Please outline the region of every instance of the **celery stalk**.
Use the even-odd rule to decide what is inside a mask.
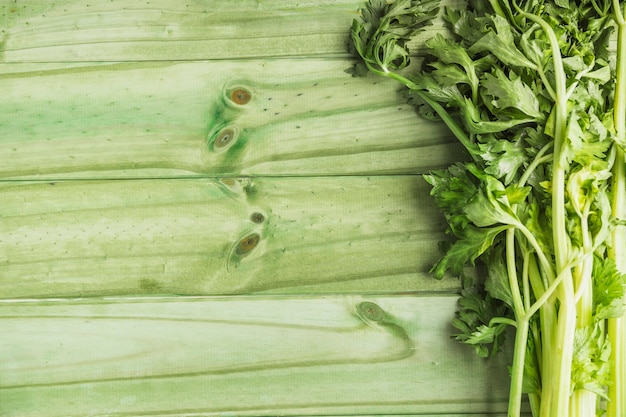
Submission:
[[[607,332],[611,345],[611,384],[608,391],[607,417],[626,417],[626,313],[622,317],[609,319]],[[626,26],[625,13],[618,0],[613,0],[613,10],[618,30],[618,37],[615,96],[614,101],[614,123],[618,143],[626,145]],[[616,150],[616,156],[613,169],[612,196],[612,208],[614,219],[626,219],[626,162],[623,149],[618,146]],[[609,251],[609,256],[613,258],[619,271],[626,274],[626,228],[622,225],[614,228],[612,235],[612,246]]]

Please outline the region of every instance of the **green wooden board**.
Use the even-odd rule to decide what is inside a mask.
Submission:
[[[506,408],[507,386],[493,377],[506,373],[504,356],[494,361],[480,361],[450,338],[449,322],[454,312],[456,296],[326,297],[139,299],[122,299],[0,303],[0,333],[12,336],[0,346],[0,397],[1,416],[39,416],[43,409],[46,416],[127,415],[240,415],[250,416],[301,415],[477,413],[502,413]]]
[[[132,2],[121,0],[103,0],[86,2],[75,0],[48,2],[41,0],[28,0],[0,5],[0,24],[4,29],[0,35],[2,58],[5,62],[40,62],[176,60],[234,59],[264,57],[346,56],[349,26],[364,3],[359,0],[236,0],[214,1],[191,0],[187,1],[151,0]],[[433,26],[414,42],[416,49],[427,38],[442,30],[440,26]],[[448,4],[459,3],[459,0],[450,0]]]
[[[440,123],[420,119],[393,83],[383,82],[376,77],[354,78],[343,71],[354,63],[349,60],[306,59],[296,61],[270,60],[175,63],[138,63],[83,65],[0,65],[0,88],[4,92],[0,110],[0,177],[11,178],[30,176],[49,178],[85,177],[92,178],[209,175],[319,175],[422,173],[464,158],[459,146],[451,146],[452,139]]]
[[[27,0],[0,3],[0,259],[0,415],[17,417],[162,416],[502,416],[506,413],[508,353],[486,362],[451,338],[458,279],[434,280],[428,271],[439,255],[437,244],[446,237],[444,224],[420,175],[467,157],[442,125],[420,119],[394,82],[373,77],[353,78],[344,71],[355,63],[346,50],[349,26],[364,2],[352,0],[144,0],[47,1]],[[443,30],[440,21],[411,41],[417,65],[423,40]]]
[[[356,177],[204,179],[39,182],[30,184],[0,183],[3,202],[0,209],[0,291],[1,297],[68,296],[159,293],[174,294],[207,294],[246,293],[273,290],[301,293],[301,287],[321,286],[315,292],[324,291],[324,284],[333,284],[333,291],[416,291],[453,290],[459,287],[456,279],[436,280],[427,272],[440,255],[437,248],[438,241],[444,240],[443,221],[428,195],[428,185],[418,176]]]

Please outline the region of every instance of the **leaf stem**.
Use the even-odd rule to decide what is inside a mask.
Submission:
[[[611,384],[608,391],[607,417],[626,417],[626,363],[626,317],[608,319],[607,332],[611,347]],[[626,143],[626,90],[626,36],[626,21],[624,17],[625,13],[622,9],[618,0],[612,0],[614,18],[618,27],[618,37],[615,91],[614,104],[614,125],[618,144],[622,146]],[[614,218],[622,219],[626,218],[626,161],[624,155],[624,151],[620,146],[616,146],[616,158],[613,166],[612,199],[612,211]],[[609,251],[609,257],[614,260],[619,271],[626,274],[626,227],[617,225],[612,232],[612,246]]]
[[[538,166],[543,163],[548,162],[554,157],[550,154],[546,155],[545,154],[548,150],[553,147],[553,143],[549,142],[541,148],[535,156],[532,162],[529,164],[524,173],[520,178],[518,182],[518,187],[523,187]]]
[[[554,349],[554,329],[556,326],[556,311],[554,302],[534,303],[540,310],[540,328],[541,340],[535,343],[541,371],[541,380],[544,382],[551,379],[551,367],[554,361],[550,356]],[[529,276],[535,298],[539,299],[545,295],[545,288],[537,263],[535,256],[529,255]],[[549,395],[545,395],[545,390],[542,388],[540,407],[539,413],[533,413],[533,416],[540,416],[542,410],[551,408],[552,397]],[[533,316],[530,313],[529,317]]]
[[[585,328],[593,325],[593,321],[592,313],[593,307],[593,288],[592,277],[593,263],[594,259],[592,255],[593,251],[592,237],[588,225],[588,218],[591,202],[590,198],[583,211],[579,214],[581,225],[582,246],[586,256],[579,258],[579,262],[574,268],[574,280],[576,287],[575,299],[577,319],[577,328]],[[579,389],[572,393],[570,408],[571,414],[575,416],[591,416],[595,414],[597,405],[597,395],[589,390]]]
[[[515,228],[510,228],[506,230],[506,262],[507,272],[512,298],[513,307],[516,319],[519,320],[525,316],[525,310],[517,276],[515,250]]]
[[[463,129],[440,104],[428,96],[420,87],[410,80],[395,72],[386,69],[380,70],[374,67],[370,63],[366,62],[365,63],[368,69],[375,74],[393,79],[404,85],[414,92],[432,108],[442,120],[453,134],[468,151],[474,160],[477,160],[474,152],[475,145]]]
[[[517,321],[513,362],[511,369],[511,382],[509,394],[508,417],[519,417],[521,412],[525,358],[527,347],[529,326],[529,322],[526,318],[526,314],[522,298],[517,275],[515,253],[515,228],[509,228],[506,232],[506,259],[507,271],[516,321]]]
[[[513,327],[517,327],[518,326],[518,322],[512,319],[507,318],[503,317],[493,317],[489,322],[489,327],[493,327],[493,325],[498,324],[503,324],[508,325]]]
[[[513,361],[513,365],[511,371],[511,383],[509,395],[508,413],[508,417],[519,417],[521,414],[522,394],[524,371],[525,358],[528,340],[529,324],[528,320],[522,320],[518,322],[515,338]]]
[[[556,97],[554,108],[555,121],[554,134],[554,150],[552,184],[552,222],[555,260],[558,275],[564,274],[564,278],[560,284],[558,297],[560,302],[557,321],[556,351],[549,353],[559,360],[553,360],[552,371],[548,373],[549,377],[542,385],[545,392],[541,396],[552,397],[550,410],[542,405],[541,416],[567,416],[569,412],[571,376],[573,353],[573,346],[576,322],[576,310],[574,300],[574,289],[570,270],[567,265],[570,246],[566,225],[565,194],[565,167],[566,161],[563,154],[563,150],[566,145],[567,107],[567,99],[568,95],[565,72],[558,40],[554,31],[549,24],[538,16],[519,10],[522,15],[540,26],[548,38],[550,45],[554,70],[554,77]]]
[[[541,294],[527,311],[526,315],[529,318],[537,312],[543,305],[547,303],[548,299],[552,296],[558,287],[563,281],[567,277],[571,277],[571,273],[568,273],[571,269],[579,264],[592,257],[593,253],[591,251],[576,259],[576,261],[567,265],[567,268],[562,270],[560,274],[555,278],[548,288],[545,289],[544,293]]]

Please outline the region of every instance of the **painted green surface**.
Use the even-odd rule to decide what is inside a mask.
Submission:
[[[352,78],[343,71],[351,66],[351,61],[310,59],[288,62],[281,60],[228,61],[180,63],[135,63],[74,66],[44,64],[38,72],[32,64],[0,66],[0,88],[3,92],[0,112],[0,177],[10,178],[38,175],[46,178],[81,177],[121,177],[203,175],[303,175],[421,173],[462,157],[459,148],[450,145],[451,139],[439,123],[420,120],[391,83],[381,83],[375,78]],[[249,95],[245,103],[234,101],[230,95],[243,90]],[[228,141],[222,142],[227,132]]]
[[[45,403],[47,416],[126,415],[254,415],[315,415],[431,413],[503,413],[507,388],[492,378],[505,372],[503,361],[475,361],[471,353],[449,338],[449,321],[454,311],[456,297],[346,297],[329,296],[323,297],[140,299],[81,300],[44,303],[0,303],[0,333],[13,335],[0,346],[0,355],[7,360],[0,363],[0,409],[2,416],[37,416]]]
[[[134,1],[122,0],[104,0],[92,1],[64,0],[52,2],[41,0],[22,0],[0,4],[0,44],[3,62],[46,62],[111,61],[235,59],[265,57],[346,56],[347,30],[363,3],[359,0],[191,0],[187,1],[153,0]],[[442,28],[434,26],[423,37],[428,37]]]
[[[450,338],[458,280],[435,281],[427,271],[437,258],[444,226],[419,175],[465,157],[439,124],[420,120],[392,82],[351,77],[344,71],[353,63],[346,51],[348,28],[362,0],[231,0],[61,1],[25,0],[0,3],[0,281],[0,415],[22,417],[87,416],[340,416],[402,415],[499,416],[506,412],[506,357],[484,362]],[[436,24],[423,37],[442,31]]]
[[[454,279],[435,281],[427,272],[439,255],[436,244],[444,238],[442,220],[428,196],[428,185],[418,176],[313,177],[97,181],[93,180],[0,184],[3,203],[0,209],[0,291],[2,298],[41,296],[71,296],[160,293],[165,294],[217,294],[268,291],[301,292],[300,286],[315,292],[324,291],[324,284],[332,284],[334,291],[408,291],[455,290],[459,283]]]

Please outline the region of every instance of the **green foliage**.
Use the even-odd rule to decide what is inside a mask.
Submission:
[[[593,270],[593,307],[595,317],[599,320],[621,316],[626,308],[625,302],[626,282],[626,275],[619,272],[616,267],[614,260],[606,258],[597,258]]]
[[[600,327],[597,323],[595,326],[586,327],[577,329],[574,340],[574,353],[572,365],[572,390],[583,389],[594,393],[601,397],[606,399],[605,387],[610,384],[610,369],[609,365],[610,345],[604,336]]]
[[[470,285],[462,291],[459,309],[451,324],[461,333],[455,335],[456,339],[473,347],[479,357],[489,357],[498,353],[502,348],[505,338],[507,325],[502,323],[491,324],[491,319],[508,315],[505,303],[492,297],[480,283],[470,281]]]
[[[406,44],[414,34],[431,23],[431,21],[438,13],[439,0],[401,0],[390,2],[383,0],[372,0],[367,3],[366,7],[360,10],[361,18],[353,21],[351,42],[349,46],[352,52],[361,56],[367,67],[385,72],[406,67],[409,62],[409,52]],[[358,67],[353,70],[355,75],[362,75],[366,72],[362,67]]]
[[[533,1],[471,0],[467,9],[443,9],[443,19],[450,33],[437,35],[424,43],[428,49],[421,69],[408,77],[393,71],[407,67],[409,56],[406,45],[410,37],[437,14],[437,1],[370,1],[352,28],[353,48],[369,71],[398,80],[410,90],[406,95],[422,117],[443,121],[468,151],[467,160],[424,176],[432,186],[431,195],[448,222],[448,233],[455,237],[431,272],[439,279],[447,273],[462,277],[467,266],[485,265],[486,276],[463,289],[454,327],[460,332],[455,336],[485,358],[500,350],[507,324],[517,327],[509,416],[519,415],[521,391],[536,395],[538,405],[532,411],[544,415],[566,415],[570,402],[565,396],[583,390],[603,398],[610,383],[609,344],[603,320],[623,315],[625,278],[607,254],[616,247],[623,254],[625,242],[610,242],[612,230],[621,222],[611,213],[615,190],[626,185],[612,179],[615,156],[626,143],[623,128],[615,123],[616,108],[626,104],[616,80],[620,76],[607,46],[616,24],[626,27],[618,0],[582,0],[574,5],[568,0]],[[553,398],[548,403],[538,404],[541,397]]]

